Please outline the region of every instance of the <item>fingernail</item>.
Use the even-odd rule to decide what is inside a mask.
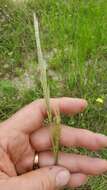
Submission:
[[[106,141],[107,144],[107,136],[102,134],[99,134],[99,138]]]
[[[85,105],[87,108],[88,104],[87,100],[84,100]]]
[[[57,174],[56,179],[56,186],[59,187],[63,187],[67,185],[70,179],[70,175],[69,171],[65,170],[61,171]]]
[[[84,103],[85,109],[88,105],[88,102],[86,100],[82,99],[82,103]]]

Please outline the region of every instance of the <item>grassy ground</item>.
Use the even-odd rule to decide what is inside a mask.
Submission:
[[[93,131],[101,132],[107,135],[107,59],[107,0],[62,0],[30,0],[25,3],[12,3],[12,0],[0,0],[0,46],[0,119],[1,121],[7,118],[24,105],[37,98],[42,97],[42,93],[38,79],[38,74],[37,61],[35,61],[36,55],[32,12],[36,11],[40,21],[42,46],[42,47],[49,66],[49,81],[51,89],[51,97],[61,96],[82,97],[87,99],[89,103],[88,108],[84,114],[80,114],[72,118],[64,118],[64,122],[71,126],[91,129]],[[92,178],[85,187],[80,188],[80,190],[107,190],[107,176],[103,175],[103,176]],[[97,156],[107,158],[107,150],[102,150],[104,151],[97,152]],[[86,150],[81,149],[77,151],[77,149],[73,151],[94,155],[96,153],[90,153]],[[96,100],[100,96],[104,101],[104,103],[97,103]]]

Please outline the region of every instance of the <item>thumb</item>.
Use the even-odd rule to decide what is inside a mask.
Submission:
[[[33,171],[18,177],[17,177],[13,181],[11,177],[11,184],[8,184],[8,190],[13,190],[15,187],[15,190],[24,190],[22,189],[31,190],[54,190],[65,187],[68,183],[70,179],[70,175],[69,171],[64,168],[55,166],[54,167],[50,167],[39,169],[35,171]]]

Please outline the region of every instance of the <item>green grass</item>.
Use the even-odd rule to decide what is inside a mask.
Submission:
[[[0,0],[0,15],[1,19],[0,24],[0,99],[0,119],[1,121],[7,118],[24,105],[38,98],[43,96],[38,77],[38,72],[37,63],[35,63],[35,41],[32,12],[35,11],[39,17],[41,32],[42,49],[49,65],[49,83],[51,90],[51,96],[54,97],[59,96],[82,97],[87,99],[89,103],[88,108],[84,114],[80,114],[72,118],[63,118],[63,121],[73,127],[87,128],[93,131],[102,133],[107,135],[107,0],[68,0],[64,1],[60,0],[30,0],[26,3],[16,4],[9,0]],[[85,187],[79,188],[82,190],[107,190],[107,176],[102,176],[100,177],[92,178]],[[105,149],[98,154],[104,158],[107,158],[107,151]],[[96,102],[97,97],[103,97],[105,103],[101,104]],[[83,153],[88,151],[80,149],[79,152]]]

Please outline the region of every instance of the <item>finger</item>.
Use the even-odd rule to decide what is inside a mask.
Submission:
[[[76,188],[81,186],[82,185],[86,184],[87,180],[88,180],[88,176],[84,174],[78,173],[73,173],[75,174],[71,174],[71,176],[68,186],[71,188]]]
[[[23,131],[27,133],[30,133],[41,127],[42,124],[44,119],[47,115],[47,111],[44,100],[42,99],[33,102],[19,111],[15,114],[9,119],[3,123],[2,122],[2,126],[9,127],[7,128],[12,127],[16,128],[19,130]],[[71,115],[75,114],[84,110],[87,105],[87,103],[86,101],[82,99],[72,98],[59,98],[55,99],[51,99],[51,108],[53,113],[56,110],[58,110],[63,113],[67,114],[71,114]]]
[[[52,167],[40,169],[37,170],[23,175],[15,178],[11,178],[7,183],[7,187],[5,182],[4,187],[3,185],[2,189],[9,190],[9,189],[14,190],[15,187],[15,190],[34,190],[55,190],[63,187],[68,184],[68,183],[70,179],[70,175],[69,171],[61,167],[55,167],[57,166],[53,167]]]
[[[91,150],[96,150],[100,149],[104,147],[107,147],[107,137],[105,135],[94,133],[88,130],[83,129],[71,128],[66,126],[62,126],[60,142],[61,145],[68,147],[83,147],[87,148]],[[38,151],[42,151],[49,150],[52,145],[51,140],[51,132],[50,128],[42,128],[32,134],[31,137],[31,142],[33,147]]]
[[[97,175],[102,174],[102,173],[107,171],[107,161],[102,159],[88,157],[88,156],[72,154],[65,153],[61,153],[59,154],[58,165],[61,166],[62,166],[71,171],[69,172],[76,173],[83,173],[89,175]],[[54,165],[54,157],[52,153],[50,152],[43,152],[39,153],[39,166],[41,167]]]

